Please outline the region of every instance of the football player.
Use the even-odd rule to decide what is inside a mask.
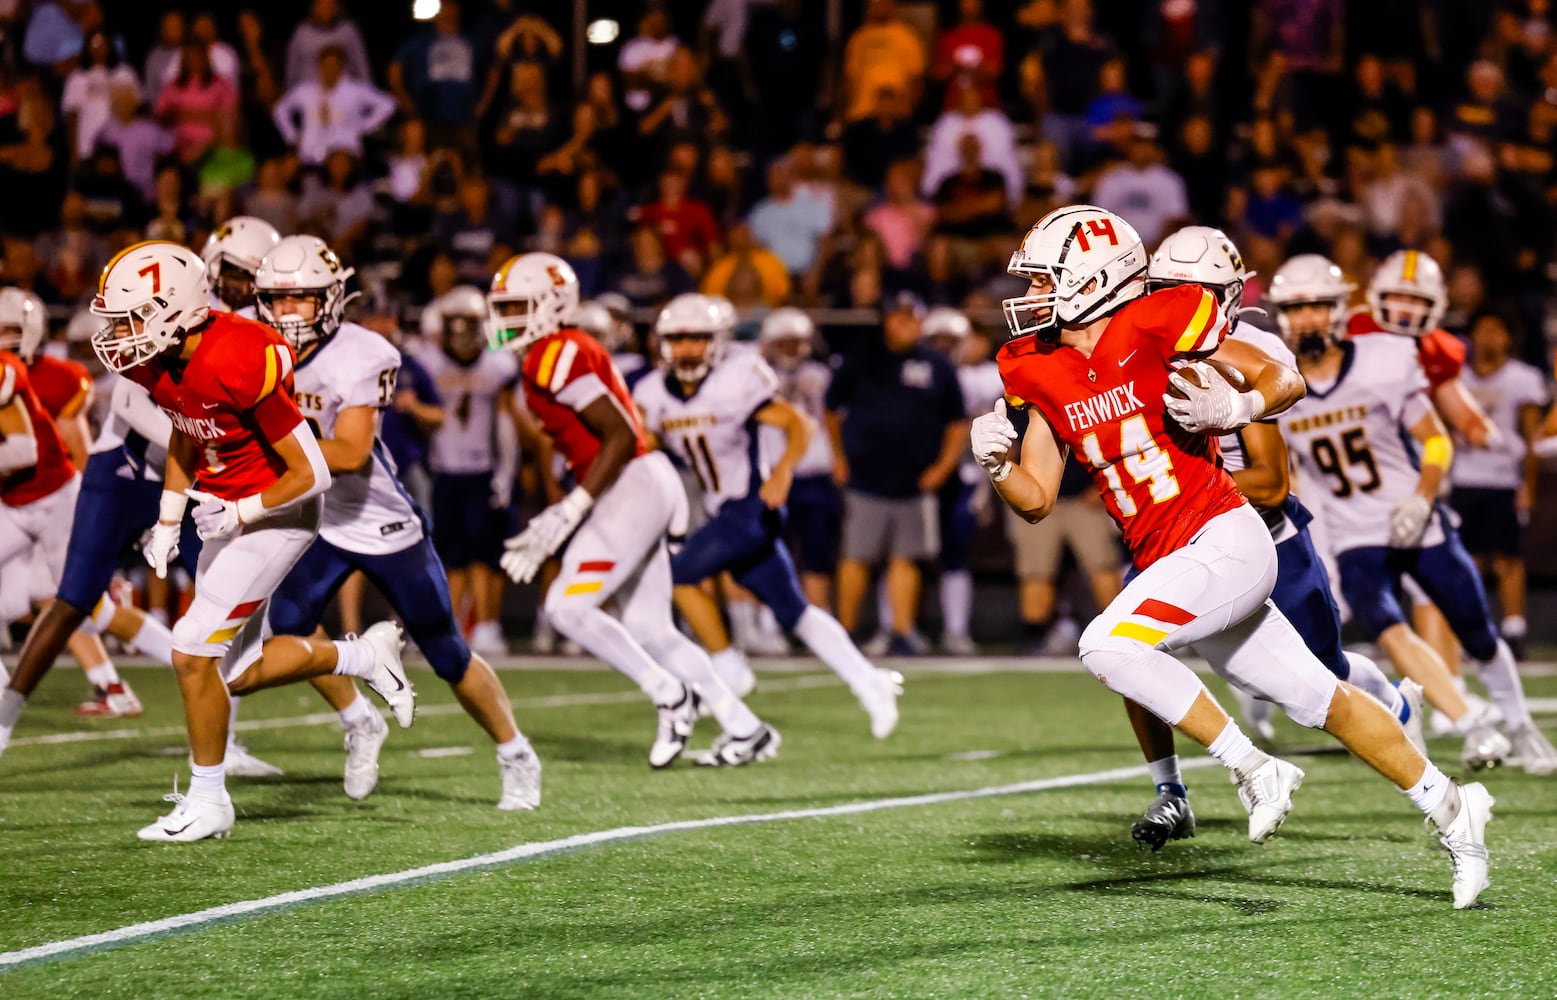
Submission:
[[[255,276],[264,258],[281,238],[279,232],[266,221],[249,216],[237,216],[221,224],[211,233],[201,253],[212,288],[211,306],[213,310],[234,312],[249,319],[255,316]]]
[[[618,293],[607,292],[594,299],[581,303],[575,317],[576,325],[600,341],[631,388],[651,370],[643,354],[636,348],[634,329],[628,316],[631,308],[627,299]]]
[[[1453,446],[1428,394],[1429,383],[1417,361],[1417,342],[1391,333],[1344,338],[1345,302],[1352,288],[1335,265],[1319,255],[1301,255],[1286,262],[1273,278],[1269,294],[1284,339],[1296,354],[1309,396],[1280,417],[1283,431],[1310,477],[1326,487],[1320,491],[1330,543],[1336,554],[1341,588],[1354,617],[1404,674],[1421,682],[1430,701],[1454,720],[1466,739],[1461,760],[1472,769],[1498,763],[1509,754],[1509,741],[1465,705],[1439,655],[1408,627],[1395,592],[1401,578],[1411,577],[1444,613],[1459,642],[1479,665],[1480,678],[1501,711],[1515,750],[1527,772],[1542,774],[1557,772],[1557,755],[1531,719],[1512,652],[1493,626],[1479,574],[1436,499],[1453,458]]]
[[[502,785],[499,810],[535,809],[539,804],[541,767],[532,747],[516,726],[506,694],[489,664],[470,650],[455,623],[444,569],[425,531],[421,511],[400,484],[378,434],[380,411],[393,403],[400,357],[394,344],[360,325],[342,321],[351,271],[322,240],[308,235],[284,238],[266,257],[256,276],[258,317],[279,331],[297,353],[296,396],[302,414],[317,435],[334,481],[326,495],[320,534],[276,590],[269,607],[269,625],[277,635],[315,635],[328,604],[351,572],[361,570],[390,604],[437,675],[451,685],[459,701],[495,742]],[[343,785],[349,798],[364,799],[377,784],[379,750],[388,734],[387,724],[347,678],[333,678],[347,689],[324,692],[339,713],[348,754]]]
[[[508,260],[492,279],[488,333],[492,346],[520,357],[525,403],[567,462],[577,485],[507,542],[502,568],[517,582],[529,582],[552,555],[560,552],[561,570],[543,598],[547,617],[557,630],[634,681],[659,708],[659,727],[650,754],[651,767],[665,768],[683,752],[699,711],[698,698],[704,700],[724,730],[700,764],[737,765],[774,756],[781,738],[728,689],[704,651],[674,628],[668,537],[686,534],[689,502],[674,468],[664,454],[650,449],[634,402],[603,345],[570,323],[579,302],[579,281],[568,262],[547,253],[528,253]],[[617,616],[603,609],[608,600],[616,606]]]
[[[1277,555],[1268,528],[1220,466],[1214,435],[1231,432],[1290,406],[1303,395],[1302,378],[1244,341],[1225,341],[1230,325],[1214,293],[1193,284],[1144,295],[1147,255],[1139,237],[1124,219],[1093,206],[1075,205],[1050,212],[1027,233],[1007,269],[1030,282],[1027,294],[1003,302],[1012,338],[997,354],[1008,397],[1033,414],[1019,449],[1003,400],[973,424],[973,451],[1006,502],[1031,522],[1044,518],[1054,501],[1068,447],[1082,454],[1140,572],[1084,631],[1079,646],[1084,666],[1108,687],[1140,704],[1201,745],[1230,771],[1250,818],[1249,839],[1261,844],[1281,826],[1304,775],[1300,768],[1260,751],[1171,651],[1191,646],[1222,676],[1276,702],[1300,725],[1324,729],[1400,788],[1432,820],[1454,861],[1454,906],[1471,906],[1487,883],[1485,828],[1493,799],[1480,784],[1455,786],[1413,746],[1397,719],[1375,700],[1325,670],[1269,599],[1277,574]],[[1208,358],[1233,367],[1251,388],[1238,392],[1208,364],[1197,365],[1194,380],[1175,370],[1174,363]]]
[[[243,692],[328,673],[362,677],[389,703],[402,727],[412,724],[415,696],[399,660],[399,628],[387,622],[370,627],[362,638],[333,643],[281,636],[260,643],[265,603],[318,533],[323,495],[331,480],[323,453],[295,404],[292,387],[293,352],[278,333],[261,323],[209,310],[210,287],[201,258],[178,244],[151,240],[123,250],[105,265],[91,309],[107,323],[93,341],[102,363],[144,387],[172,421],[157,517],[143,548],[149,564],[162,577],[173,558],[189,500],[197,501],[192,515],[203,544],[195,576],[193,602],[175,625],[173,661],[185,707],[193,759],[188,795],[172,794],[173,811],[138,831],[143,841],[186,842],[229,834],[235,818],[224,775],[231,690]]]
[[[729,346],[732,313],[707,296],[689,292],[670,301],[658,317],[655,328],[664,373],[640,381],[633,394],[649,430],[669,453],[681,457],[696,474],[708,519],[671,559],[676,603],[727,679],[732,672],[718,661],[734,654],[715,603],[698,585],[725,571],[775,613],[780,627],[796,636],[848,685],[870,717],[873,736],[884,739],[896,728],[901,677],[871,666],[835,617],[807,602],[782,537],[784,510],[796,468],[817,428],[809,418],[778,396],[778,377],[754,348]],[[775,462],[762,452],[759,427],[775,427],[783,437],[783,452]]]
[[[1278,425],[1270,420],[1259,420],[1218,439],[1223,465],[1239,489],[1266,522],[1276,548],[1277,577],[1270,599],[1295,628],[1311,651],[1330,672],[1378,699],[1398,717],[1419,749],[1426,753],[1421,722],[1420,687],[1408,681],[1398,690],[1370,659],[1342,649],[1340,618],[1325,568],[1306,530],[1312,516],[1290,491],[1289,456]],[[1213,228],[1190,225],[1168,236],[1154,253],[1147,267],[1147,291],[1152,292],[1192,283],[1212,291],[1234,326],[1230,338],[1246,341],[1289,368],[1296,369],[1296,360],[1279,337],[1239,318],[1245,281],[1253,274],[1245,269],[1241,255],[1226,234]],[[1173,745],[1172,729],[1137,704],[1127,701],[1127,710],[1150,769],[1158,797],[1131,829],[1134,839],[1144,847],[1158,850],[1166,841],[1194,835],[1194,819]],[[1236,686],[1232,690],[1245,715],[1268,741],[1272,736],[1268,704]]]

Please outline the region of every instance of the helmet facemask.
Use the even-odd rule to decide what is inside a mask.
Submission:
[[[1345,322],[1345,299],[1318,298],[1273,303],[1273,308],[1283,341],[1299,357],[1312,360],[1322,356],[1332,343],[1340,338]]]
[[[445,313],[442,318],[441,338],[444,351],[451,357],[462,364],[470,364],[480,357],[484,348],[482,336],[484,316],[466,313]]]
[[[232,259],[224,256],[219,261],[213,285],[213,290],[220,301],[234,312],[256,305],[255,274]]]
[[[1011,339],[1032,335],[1045,344],[1058,344],[1060,333],[1057,305],[1059,301],[1058,291],[1059,279],[1056,269],[1043,265],[1023,264],[1019,273],[1030,280],[1030,286],[1026,295],[1003,300],[1002,305]],[[1012,270],[1018,267],[1017,255],[1013,255]]]
[[[1427,334],[1437,325],[1440,310],[1431,298],[1406,292],[1388,291],[1378,295],[1375,319],[1381,328],[1392,333],[1419,338]]]
[[[662,360],[680,381],[689,384],[699,384],[718,363],[724,354],[725,338],[714,332],[703,330],[673,331],[658,332],[659,352]],[[701,350],[692,349],[700,346]]]
[[[255,299],[256,311],[260,319],[277,330],[294,349],[299,352],[309,345],[327,340],[338,330],[344,305],[341,284],[326,288],[279,288],[257,290]]]
[[[486,333],[488,344],[492,350],[506,350],[522,354],[533,344],[559,331],[564,323],[568,303],[555,296],[538,297],[520,294],[504,294],[494,293],[488,297],[489,315],[486,320]]]

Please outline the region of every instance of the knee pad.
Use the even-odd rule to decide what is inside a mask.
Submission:
[[[414,629],[408,629],[414,642],[439,678],[452,685],[458,684],[464,677],[469,667],[471,652],[464,638],[455,630],[445,628],[429,632],[420,632]]]
[[[591,619],[600,610],[594,605],[586,601],[560,600],[547,600],[544,605],[544,611],[548,622],[562,635],[577,642],[579,635],[585,632]]]
[[[1204,688],[1191,671],[1169,655],[1138,641],[1119,636],[1096,634],[1090,626],[1080,642],[1080,656],[1084,665],[1098,680],[1114,692],[1137,702],[1171,725],[1178,724]]]

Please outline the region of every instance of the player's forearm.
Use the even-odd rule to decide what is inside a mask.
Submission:
[[[6,475],[19,470],[30,468],[38,462],[38,450],[36,437],[30,433],[14,433],[7,436],[0,444],[0,475]]]
[[[326,467],[330,473],[354,473],[362,471],[371,460],[371,442],[368,447],[363,447],[357,442],[338,439],[324,439],[319,441],[320,451],[324,457]]]
[[[1286,499],[1290,492],[1289,477],[1276,471],[1263,467],[1250,467],[1231,473],[1232,477],[1237,488],[1251,504],[1258,508],[1269,509],[1280,506]]]
[[[1298,372],[1282,364],[1273,363],[1265,366],[1254,381],[1251,391],[1258,392],[1262,404],[1257,410],[1256,417],[1279,414],[1306,396],[1306,384]]]
[[[286,463],[285,470],[272,484],[254,497],[244,498],[240,503],[240,517],[246,524],[327,491],[332,479],[323,451],[306,423],[299,423],[288,437],[271,444]]]
[[[1453,459],[1453,449],[1447,434],[1436,434],[1422,442],[1421,465],[1416,493],[1429,500],[1436,500]]]
[[[1028,523],[1037,523],[1052,513],[1055,497],[1036,477],[1019,465],[1013,465],[1008,474],[1001,480],[992,482],[996,492],[1008,506]]]
[[[593,498],[597,499],[616,482],[622,471],[635,454],[637,442],[633,432],[610,434],[603,438],[597,455],[580,486]]]

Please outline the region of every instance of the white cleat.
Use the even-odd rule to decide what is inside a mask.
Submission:
[[[689,687],[683,689],[683,697],[671,706],[658,706],[658,726],[656,738],[650,750],[649,759],[652,768],[663,769],[672,763],[683,753],[699,713],[699,700]]]
[[[782,742],[779,732],[766,724],[761,724],[754,733],[746,737],[735,737],[727,732],[721,733],[710,749],[698,755],[696,765],[710,767],[731,767],[768,760],[775,756]]]
[[[163,797],[164,801],[174,803],[174,810],[138,831],[139,840],[172,843],[186,843],[208,838],[220,839],[229,836],[235,820],[234,807],[224,790],[220,803],[178,793],[176,778],[173,793]]]
[[[279,776],[283,774],[282,769],[257,757],[241,744],[231,741],[227,746],[224,758],[224,770],[226,775],[232,777],[258,778]]]
[[[1261,845],[1281,826],[1292,807],[1292,795],[1301,785],[1306,774],[1295,765],[1276,757],[1270,757],[1241,780],[1236,771],[1230,772],[1233,783],[1238,785],[1238,795],[1249,816],[1249,841]]]
[[[870,689],[857,695],[862,706],[869,715],[872,735],[876,738],[884,740],[892,735],[899,720],[898,697],[903,694],[903,676],[896,671],[878,667],[873,672]]]
[[[1410,679],[1402,679],[1398,686],[1400,694],[1408,709],[1408,718],[1402,725],[1409,741],[1427,758],[1428,752],[1423,724],[1423,690],[1420,684]]]
[[[1453,867],[1453,896],[1455,909],[1465,909],[1475,905],[1480,894],[1489,884],[1489,857],[1485,840],[1485,828],[1492,818],[1492,809],[1496,801],[1480,782],[1459,787],[1460,809],[1454,820],[1438,834],[1440,843],[1450,854]]]
[[[1529,775],[1544,776],[1557,772],[1557,751],[1533,722],[1526,725],[1510,731],[1509,738],[1514,752],[1507,762],[1512,766],[1518,766]]]
[[[350,799],[359,801],[365,798],[375,790],[379,774],[379,758],[381,749],[390,734],[387,723],[376,709],[370,709],[368,714],[361,722],[346,729],[344,739],[346,754],[343,783],[345,793]]]
[[[404,645],[403,634],[399,625],[391,621],[381,621],[369,627],[358,640],[367,644],[374,662],[373,674],[365,679],[366,684],[390,707],[400,728],[408,728],[413,724],[415,713],[415,693],[401,659],[401,651]]]
[[[1273,745],[1275,738],[1275,732],[1273,722],[1273,707],[1267,702],[1260,699],[1236,686],[1230,686],[1231,693],[1239,708],[1241,718],[1249,729],[1254,733],[1258,741],[1267,746]]]
[[[1461,754],[1462,765],[1473,771],[1504,764],[1514,751],[1511,742],[1489,722],[1484,720],[1472,723],[1464,732],[1464,743]]]
[[[499,766],[503,791],[496,808],[502,811],[530,811],[538,808],[541,801],[541,785],[542,769],[540,760],[532,747],[526,747],[523,753],[509,759],[499,754],[497,758]]]
[[[875,659],[888,655],[891,637],[890,632],[884,629],[878,631],[860,647],[862,654],[868,658]]]

